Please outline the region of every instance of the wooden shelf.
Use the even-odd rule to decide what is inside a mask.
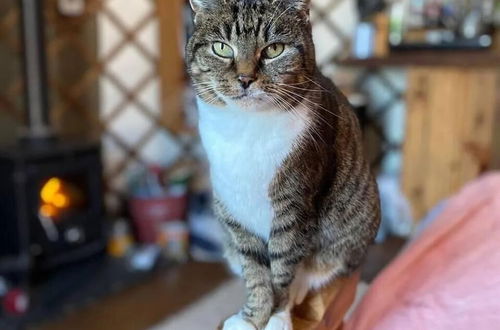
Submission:
[[[381,58],[373,58],[363,59],[349,58],[338,61],[338,65],[351,66],[355,66],[373,68],[388,66],[398,67],[399,66],[438,66],[473,67],[496,67],[500,69],[500,55],[489,51],[402,51],[400,52],[392,52],[389,56]]]

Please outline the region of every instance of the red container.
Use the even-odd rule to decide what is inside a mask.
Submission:
[[[181,196],[174,196],[159,198],[132,198],[129,205],[132,218],[137,236],[139,242],[146,243],[156,243],[159,235],[159,231],[162,223],[169,221],[180,220],[184,220],[185,218],[187,207],[187,198],[186,194]]]
[[[7,292],[3,300],[3,306],[5,311],[10,315],[19,316],[27,312],[30,302],[28,294],[22,289],[18,288],[14,288]]]

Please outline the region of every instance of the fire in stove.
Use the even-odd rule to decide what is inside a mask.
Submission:
[[[40,205],[38,215],[40,222],[45,231],[48,238],[52,241],[57,241],[59,238],[59,232],[57,228],[57,224],[72,216],[72,213],[78,212],[82,212],[86,206],[84,202],[85,200],[85,195],[81,188],[73,182],[56,177],[52,177],[45,182],[40,190]],[[74,230],[69,233],[69,240],[76,240],[80,239],[80,235],[78,231]]]
[[[41,205],[39,209],[39,218],[47,218],[55,221],[65,214],[68,210],[68,209],[77,207],[82,204],[83,196],[81,190],[71,183],[56,177],[52,177],[44,184],[40,192]]]

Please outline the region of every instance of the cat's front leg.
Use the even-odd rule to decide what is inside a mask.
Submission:
[[[274,301],[273,290],[269,260],[266,244],[264,240],[248,231],[231,217],[220,205],[216,203],[216,213],[223,226],[228,234],[228,244],[226,244],[226,249],[231,249],[230,254],[237,257],[242,271],[242,276],[245,281],[247,296],[246,303],[239,313],[232,316],[225,321],[223,325],[223,330],[263,330],[271,315],[274,305]]]
[[[242,227],[235,223],[232,223],[231,234],[231,239],[236,253],[238,253],[247,292],[247,299],[245,304],[241,311],[227,320],[224,324],[223,330],[253,330],[262,329],[268,321],[273,309],[274,304],[273,297],[273,290],[269,265],[269,261],[264,241],[258,237],[248,232]]]
[[[292,286],[296,277],[299,266],[304,256],[302,249],[295,244],[287,244],[289,234],[280,233],[279,237],[271,237],[268,248],[270,254],[271,276],[273,287],[275,305],[274,308],[274,313],[271,317],[265,329],[266,330],[293,330],[290,312],[295,302],[296,297],[291,297]],[[298,245],[302,245],[300,242]]]
[[[309,252],[310,243],[309,238],[310,226],[311,222],[307,220],[305,213],[301,210],[307,210],[308,205],[300,205],[295,201],[284,198],[276,198],[282,202],[274,204],[276,212],[268,244],[268,250],[270,259],[271,277],[273,286],[275,305],[274,313],[267,324],[266,330],[292,330],[290,311],[294,305],[296,300],[301,298],[306,292],[302,292],[304,288],[298,288],[292,290],[294,284],[302,285],[296,282],[299,278],[300,266]],[[291,296],[292,291],[294,291],[296,296]]]
[[[245,317],[239,313],[234,315],[233,315],[224,321],[223,325],[222,330],[255,330],[257,329],[255,325],[249,321],[245,319]]]

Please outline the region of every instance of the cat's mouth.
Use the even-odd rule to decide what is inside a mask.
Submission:
[[[265,103],[267,103],[267,98],[265,92],[245,92],[240,94],[227,97],[227,100],[234,105],[242,109],[252,109],[257,106],[261,106]]]
[[[260,100],[266,94],[262,91],[244,91],[239,94],[230,96],[229,98],[234,101],[243,100]]]
[[[242,94],[237,96],[232,97],[232,100],[236,100],[235,101],[239,100],[250,97],[246,94]]]

